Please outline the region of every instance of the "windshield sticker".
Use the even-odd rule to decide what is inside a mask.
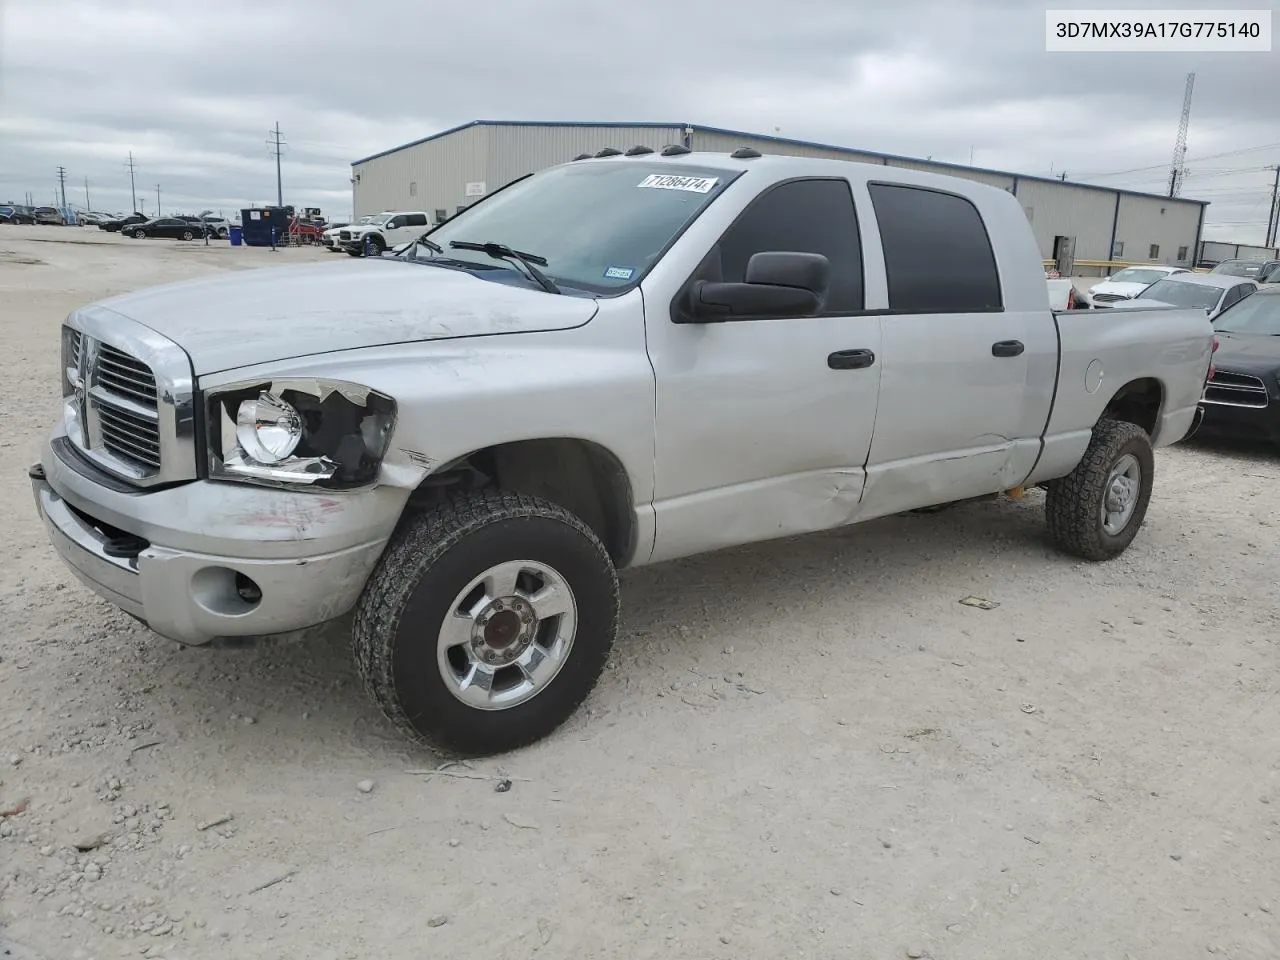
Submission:
[[[651,188],[686,191],[704,194],[710,192],[718,182],[718,178],[685,177],[670,175],[649,175],[637,186],[641,188]]]
[[[633,268],[610,266],[604,273],[605,279],[612,279],[627,280],[631,279],[635,272]]]

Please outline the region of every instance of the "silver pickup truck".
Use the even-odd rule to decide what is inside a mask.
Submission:
[[[1040,254],[1017,199],[994,187],[907,169],[738,151],[730,156],[667,148],[570,162],[514,182],[390,256],[223,275],[120,296],[74,311],[62,329],[62,415],[30,476],[54,548],[89,587],[163,635],[185,643],[291,632],[353,614],[354,658],[372,696],[401,729],[457,753],[486,754],[541,739],[571,715],[596,683],[618,629],[618,569],[1043,485],[1049,531],[1064,551],[1094,561],[1120,554],[1140,530],[1153,486],[1153,448],[1178,442],[1192,430],[1212,356],[1212,330],[1203,310],[1050,311]]]

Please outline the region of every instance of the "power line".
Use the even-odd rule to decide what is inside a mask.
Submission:
[[[1271,143],[1193,158],[1191,162],[1196,163],[1208,160],[1241,155],[1280,147],[1280,143]],[[1087,177],[1092,180],[1148,171],[1164,169],[1165,164],[1155,164],[1153,165],[1106,173],[1096,174],[1082,174],[1078,177]]]

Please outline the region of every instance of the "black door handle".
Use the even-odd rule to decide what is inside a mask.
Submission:
[[[992,345],[992,355],[995,357],[1016,357],[1020,355],[1024,352],[1025,346],[1022,341],[1016,340],[998,341]]]
[[[868,349],[850,349],[831,353],[827,359],[828,366],[833,370],[856,369],[862,369],[872,366],[875,361],[875,353]]]

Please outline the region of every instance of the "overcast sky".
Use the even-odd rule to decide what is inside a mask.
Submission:
[[[1280,163],[1280,54],[1073,54],[1044,52],[1044,6],[1027,0],[904,0],[894,3],[847,0],[648,0],[619,4],[588,0],[375,0],[0,0],[0,200],[52,202],[59,164],[68,171],[68,200],[83,205],[86,176],[93,207],[115,211],[131,206],[127,154],[135,156],[137,192],[153,212],[158,183],[164,212],[231,211],[275,198],[275,171],[266,140],[277,120],[287,141],[283,166],[285,201],[342,216],[350,211],[350,161],[471,119],[627,120],[692,122],[964,163],[983,166],[1158,192],[1166,185],[1187,71],[1197,72],[1184,195],[1212,201],[1207,238],[1262,241],[1275,163]],[[1201,3],[1199,10],[1270,6],[1272,2]],[[1170,6],[1129,0],[1127,8]]]

